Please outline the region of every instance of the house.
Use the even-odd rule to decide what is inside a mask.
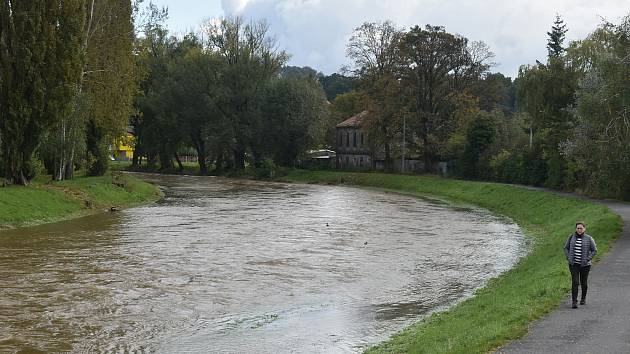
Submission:
[[[336,125],[337,143],[336,155],[338,168],[351,169],[368,169],[372,168],[372,154],[368,142],[368,135],[364,125],[364,121],[369,111],[363,111],[351,117]]]
[[[135,137],[131,133],[127,132],[121,138],[117,139],[114,145],[111,149],[112,157],[117,161],[130,161],[133,157],[135,142]]]
[[[366,125],[366,119],[368,115],[368,111],[364,111],[351,117],[336,125],[337,143],[337,168],[346,169],[363,169],[386,170],[385,151],[383,146],[369,142],[369,138]],[[424,163],[418,154],[403,142],[402,134],[397,134],[390,143],[391,153],[391,163],[390,167],[393,171],[404,172],[424,172]],[[446,163],[440,162],[438,165],[439,170],[434,171],[445,175],[447,171]],[[403,146],[406,152],[403,164],[402,157]]]

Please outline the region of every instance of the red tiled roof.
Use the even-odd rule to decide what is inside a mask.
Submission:
[[[344,127],[360,127],[362,123],[363,120],[368,113],[368,111],[367,110],[359,113],[351,117],[336,125],[337,128]]]

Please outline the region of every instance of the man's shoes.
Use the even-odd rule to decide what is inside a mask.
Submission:
[[[583,299],[580,301],[580,305],[585,305],[586,303],[585,299]]]
[[[572,304],[572,308],[574,309],[578,308],[577,303],[577,301],[573,301]]]

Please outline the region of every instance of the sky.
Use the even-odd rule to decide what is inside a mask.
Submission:
[[[238,15],[251,20],[265,19],[270,26],[269,32],[276,38],[279,47],[292,55],[288,65],[308,66],[327,75],[340,71],[341,67],[351,63],[345,55],[345,47],[354,29],[363,23],[390,20],[403,29],[416,25],[424,26],[428,24],[444,26],[447,32],[459,34],[473,41],[484,41],[495,55],[493,60],[496,64],[491,70],[515,78],[521,64],[534,64],[536,60],[546,61],[547,34],[557,14],[561,15],[568,28],[565,45],[570,41],[582,39],[592,32],[603,19],[616,23],[623,17],[630,14],[630,0],[434,0],[151,0],[154,4],[169,8],[167,25],[172,33],[179,34],[197,30],[202,22],[210,19]]]

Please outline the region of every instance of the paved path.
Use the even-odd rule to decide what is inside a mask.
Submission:
[[[606,205],[613,211],[621,216],[625,224],[620,237],[598,263],[593,265],[589,278],[587,304],[576,309],[571,309],[571,299],[569,294],[559,308],[531,325],[526,336],[499,349],[496,353],[555,353],[630,354],[630,204],[604,201],[597,201]],[[597,241],[597,235],[593,235]]]

